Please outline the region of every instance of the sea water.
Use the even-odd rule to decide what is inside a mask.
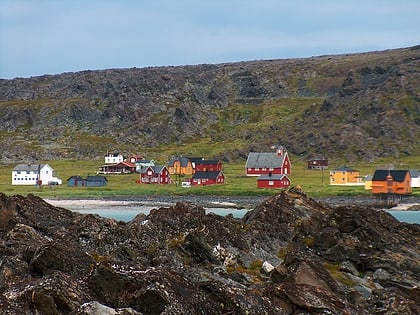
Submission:
[[[80,201],[74,202],[67,200],[47,200],[50,204],[68,209],[78,213],[91,214],[95,214],[107,218],[112,218],[116,220],[127,222],[131,221],[136,216],[141,213],[148,215],[151,209],[156,209],[163,206],[170,206],[173,204],[167,203],[161,203],[157,205],[153,203],[147,204],[135,202],[117,201],[104,201],[100,202],[96,201],[85,201],[87,202]],[[420,224],[420,211],[402,210],[385,210],[388,212],[401,222]],[[205,207],[206,213],[213,213],[222,216],[226,216],[230,214],[236,218],[241,218],[251,209],[241,209],[226,207]]]

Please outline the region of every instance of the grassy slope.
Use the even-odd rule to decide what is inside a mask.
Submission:
[[[244,163],[224,163],[224,170],[226,183],[222,185],[215,185],[204,187],[181,188],[175,185],[157,185],[135,184],[140,175],[114,175],[108,177],[108,183],[107,187],[82,188],[67,187],[66,181],[70,176],[79,174],[83,177],[96,172],[102,161],[81,161],[59,160],[47,162],[56,170],[56,175],[62,179],[64,184],[51,190],[47,186],[40,189],[34,186],[11,186],[11,171],[15,165],[0,165],[0,192],[11,195],[18,194],[25,195],[30,193],[47,198],[80,198],[114,196],[159,195],[215,195],[238,196],[244,195],[265,196],[276,194],[278,190],[256,189],[256,178],[244,176]],[[306,160],[297,158],[292,156],[292,172],[291,179],[293,185],[299,184],[311,197],[332,196],[369,195],[371,193],[365,190],[363,186],[349,187],[329,186],[329,171],[310,170],[306,169]],[[352,166],[360,171],[361,175],[373,174],[376,165],[357,164]],[[418,161],[412,158],[400,161],[401,165],[395,167],[404,168],[409,168]],[[338,161],[330,163],[332,168],[341,165]],[[420,188],[412,193],[420,197]],[[383,161],[383,165],[387,165],[391,161]]]

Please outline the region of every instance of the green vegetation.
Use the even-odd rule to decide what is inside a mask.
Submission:
[[[178,185],[162,185],[140,184],[135,183],[139,178],[139,174],[123,175],[108,175],[108,185],[104,187],[67,187],[67,179],[75,174],[85,177],[89,174],[94,174],[102,164],[102,160],[92,160],[88,161],[78,160],[57,160],[41,162],[50,164],[56,172],[56,176],[63,180],[63,185],[50,187],[46,186],[41,188],[34,186],[11,186],[11,172],[16,164],[0,165],[0,192],[10,195],[18,194],[22,195],[33,194],[45,198],[91,198],[144,195],[204,195],[245,196],[270,196],[279,192],[275,189],[257,189],[256,184],[256,177],[245,177],[245,162],[224,163],[225,184],[200,187],[183,188]],[[370,195],[370,191],[364,189],[364,186],[329,186],[329,170],[322,171],[318,170],[308,170],[306,166],[306,160],[291,156],[292,173],[290,177],[293,185],[299,184],[307,194],[313,197]],[[359,170],[361,175],[372,175],[376,166],[394,164],[396,168],[413,168],[418,162],[415,157],[401,159],[398,164],[386,160],[373,164],[352,164],[351,166]],[[331,168],[346,164],[338,162],[330,162]],[[416,189],[412,194],[420,197],[420,190]],[[166,160],[158,161],[158,163],[166,164]],[[190,153],[201,155],[199,151]],[[213,152],[209,145],[208,153]]]

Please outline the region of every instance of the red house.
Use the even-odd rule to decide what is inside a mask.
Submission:
[[[308,169],[316,169],[321,170],[328,169],[328,159],[322,156],[316,156],[309,159],[308,158],[307,165]]]
[[[274,175],[268,174],[270,175],[262,175],[257,178],[257,188],[286,188],[290,186],[290,179],[286,176],[288,175]]]
[[[224,182],[224,175],[222,171],[198,171],[193,175],[191,181],[191,185],[196,186],[200,185],[202,186],[216,184],[223,184]]]
[[[168,184],[170,183],[170,179],[169,172],[165,166],[162,166],[157,165],[153,166],[150,166],[142,168],[140,175],[140,183],[151,184]]]
[[[201,172],[199,171],[208,172],[221,171],[222,169],[222,164],[220,160],[197,160],[196,162],[195,160],[194,166],[195,172]]]
[[[282,145],[276,148],[276,152],[267,152],[259,153],[253,152],[249,153],[248,158],[246,164],[246,176],[251,176],[270,175],[268,174],[277,175],[284,174],[286,175],[291,173],[291,165],[289,157],[287,152]]]

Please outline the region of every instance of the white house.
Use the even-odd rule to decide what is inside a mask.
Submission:
[[[18,164],[12,171],[12,185],[47,185],[53,183],[62,184],[62,180],[54,176],[54,171],[52,167],[47,164]]]
[[[109,154],[105,155],[105,164],[117,164],[124,161],[124,156],[119,153],[107,153]]]
[[[420,188],[420,171],[416,170],[409,170],[411,177],[411,187],[414,188]]]

